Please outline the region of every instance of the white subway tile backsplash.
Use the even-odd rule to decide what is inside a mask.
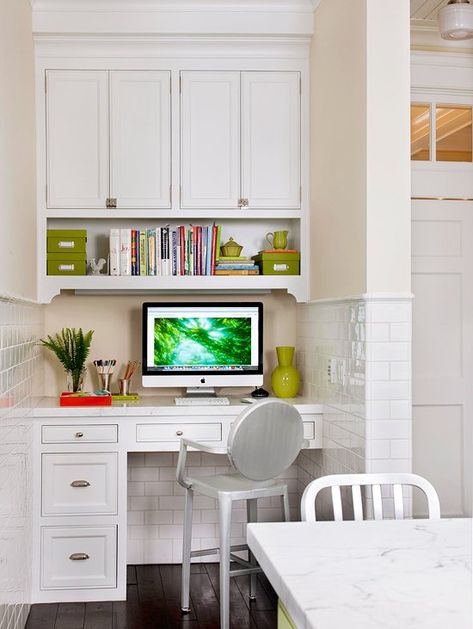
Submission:
[[[31,597],[30,571],[32,551],[31,526],[32,510],[31,464],[32,432],[28,417],[33,395],[42,388],[42,352],[36,342],[44,335],[43,306],[0,298],[0,431],[1,435],[0,468],[0,539],[2,543],[0,566],[1,599],[0,608],[0,627],[7,629],[22,629],[28,616]]]

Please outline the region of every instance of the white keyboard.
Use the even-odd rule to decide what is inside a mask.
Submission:
[[[225,397],[175,397],[175,404],[181,406],[222,406],[230,404],[230,400]]]

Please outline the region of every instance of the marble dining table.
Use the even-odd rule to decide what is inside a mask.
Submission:
[[[432,520],[427,519],[367,521],[264,523],[249,524],[247,535],[249,546],[289,614],[297,629],[362,629],[472,629],[472,583],[471,579],[472,521],[466,518]]]

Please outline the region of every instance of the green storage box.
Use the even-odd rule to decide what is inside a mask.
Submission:
[[[47,230],[47,253],[84,253],[83,257],[86,258],[86,252],[87,230]]]
[[[300,275],[300,252],[288,253],[268,253],[262,252],[252,258],[258,266],[262,275]]]
[[[48,253],[47,266],[47,275],[86,275],[86,261],[84,253],[70,253],[66,255],[63,253]]]

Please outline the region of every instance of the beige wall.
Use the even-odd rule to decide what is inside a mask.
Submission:
[[[322,0],[315,14],[314,34],[310,57],[311,88],[311,299],[356,294],[365,292],[366,268],[366,105],[366,0]]]
[[[409,0],[401,0],[391,3],[374,0],[322,0],[315,14],[315,28],[311,57],[311,299],[352,295],[368,292],[406,292],[410,290],[410,186],[409,129]]]
[[[34,74],[33,45],[31,29],[31,6],[28,0],[1,0],[0,5],[0,294],[34,298],[36,294],[35,227],[35,167]]]
[[[163,297],[153,296],[85,296],[63,295],[56,297],[49,305],[45,306],[45,326],[46,334],[52,334],[59,331],[64,327],[81,327],[85,330],[94,329],[94,336],[88,363],[87,390],[97,387],[94,371],[90,366],[94,359],[116,358],[118,365],[123,367],[129,359],[141,360],[141,304],[146,301],[197,301],[202,298],[209,302],[222,301],[262,301],[264,305],[264,347],[265,387],[270,387],[270,373],[276,362],[274,349],[276,345],[296,345],[296,303],[294,298],[282,292],[275,292],[270,295],[228,295],[187,297],[176,295]],[[55,396],[64,388],[65,380],[64,373],[56,358],[44,349],[46,358],[45,365],[45,394]],[[133,390],[142,392],[141,377],[135,376]],[[146,389],[145,394],[156,394],[156,390]],[[119,375],[113,374],[115,383]]]

